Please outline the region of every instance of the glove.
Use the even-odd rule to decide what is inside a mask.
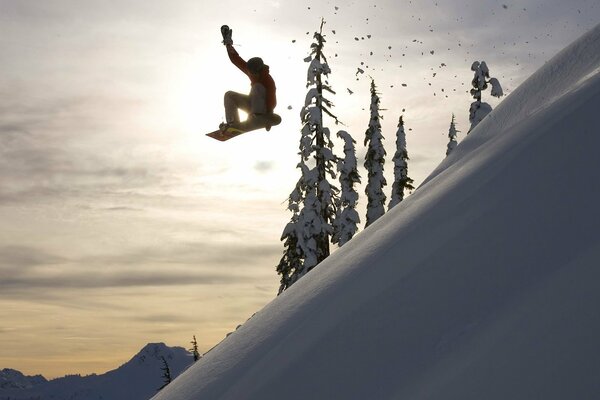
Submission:
[[[222,43],[227,46],[233,44],[232,37],[232,31],[227,25],[223,25],[221,28],[222,38],[223,36],[223,41]]]

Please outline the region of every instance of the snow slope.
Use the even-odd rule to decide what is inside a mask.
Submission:
[[[600,191],[598,176],[600,169],[600,24],[557,55],[500,104],[454,151],[413,195],[379,219],[243,325],[157,396],[155,400],[258,399],[596,399],[600,391]]]
[[[45,400],[49,399],[60,400],[146,400],[153,396],[164,381],[162,368],[163,364],[161,357],[166,359],[173,377],[177,376],[194,362],[191,354],[181,347],[169,347],[162,343],[152,343],[147,345],[129,361],[118,368],[101,375],[94,375],[84,376],[74,375],[47,381],[41,381],[36,377],[32,377],[34,385],[8,385],[4,388],[0,388],[0,400]],[[10,374],[18,377],[18,374]]]

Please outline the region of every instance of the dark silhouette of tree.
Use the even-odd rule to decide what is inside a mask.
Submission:
[[[172,379],[170,369],[168,363],[164,357],[165,356],[161,356],[161,359],[163,363],[163,365],[161,368],[162,372],[163,370],[163,376],[162,374],[163,380],[163,384],[157,391],[161,390],[172,382]]]
[[[193,340],[191,341],[192,347],[188,350],[193,354],[194,360],[195,362],[199,360],[201,357],[201,356],[198,349],[198,345],[195,334],[193,337]]]

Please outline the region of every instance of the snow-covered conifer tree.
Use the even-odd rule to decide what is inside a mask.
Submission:
[[[370,109],[371,115],[364,143],[367,148],[364,165],[368,173],[368,180],[365,192],[367,196],[367,207],[366,226],[368,226],[384,214],[385,212],[384,206],[386,199],[383,189],[387,184],[384,174],[384,166],[386,153],[383,144],[383,137],[381,129],[379,109],[380,99],[377,92],[374,80],[371,80],[371,102]]]
[[[337,166],[339,174],[340,188],[341,192],[337,205],[337,214],[333,224],[334,232],[332,239],[332,243],[336,243],[341,247],[351,239],[357,231],[360,218],[356,208],[359,197],[353,186],[357,183],[360,183],[360,176],[357,167],[357,160],[355,152],[355,141],[348,132],[341,130],[337,134],[344,142],[344,151],[345,157],[339,160]]]
[[[306,190],[303,177],[302,175],[295,188],[290,195],[288,201],[288,208],[293,214],[291,219],[284,229],[281,239],[284,243],[285,248],[283,256],[279,264],[276,268],[278,274],[281,275],[279,294],[293,283],[292,277],[295,277],[295,271],[301,270],[303,265],[302,252],[298,242],[298,225],[300,206],[304,200],[303,196]],[[300,166],[304,165],[304,161],[302,158]]]
[[[474,71],[474,77],[472,81],[472,88],[470,93],[475,100],[470,107],[470,113],[469,120],[471,124],[468,134],[474,129],[476,125],[484,119],[492,110],[492,108],[490,104],[481,101],[481,93],[488,88],[488,84],[491,85],[491,95],[498,98],[503,95],[503,91],[499,81],[495,78],[490,78],[489,70],[485,61],[476,61],[471,65],[471,70]]]
[[[458,131],[456,129],[455,119],[455,115],[453,114],[452,113],[452,118],[448,134],[449,140],[447,147],[446,157],[447,156],[454,150],[454,149],[458,144],[457,139],[457,135]]]
[[[408,177],[408,156],[403,118],[402,115],[399,119],[396,144],[396,151],[393,159],[394,163],[394,182],[392,186],[392,190],[391,199],[387,209],[391,209],[403,200],[405,190],[413,190],[414,188],[412,179]]]
[[[319,32],[314,33],[315,42],[311,46],[311,54],[305,61],[310,62],[307,75],[307,85],[308,91],[300,115],[303,126],[301,131],[300,150],[301,160],[297,167],[301,170],[301,176],[290,198],[290,209],[294,214],[290,223],[286,226],[282,238],[286,243],[287,248],[277,270],[282,276],[280,293],[330,255],[330,238],[333,233],[332,224],[335,218],[335,205],[338,189],[328,181],[327,174],[334,180],[336,176],[335,170],[336,158],[333,153],[333,143],[330,137],[330,130],[323,125],[323,113],[338,121],[329,109],[333,106],[331,101],[324,97],[324,92],[335,94],[326,79],[331,71],[323,51],[325,39],[322,33],[324,23],[323,19]]]

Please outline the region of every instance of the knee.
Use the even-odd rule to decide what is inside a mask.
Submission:
[[[230,100],[234,98],[236,94],[234,91],[227,91],[224,95],[224,100],[226,101]]]
[[[276,114],[272,114],[272,120],[271,125],[276,126],[274,125],[279,125],[282,121],[281,117],[280,116]]]

